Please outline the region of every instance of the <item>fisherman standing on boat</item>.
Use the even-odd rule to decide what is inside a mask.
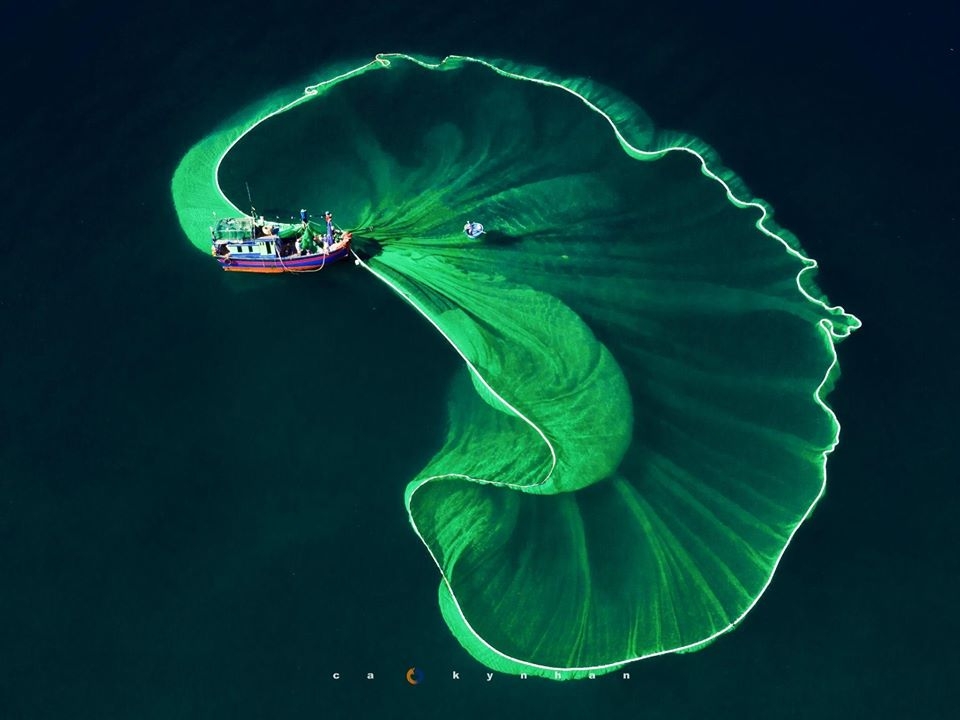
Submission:
[[[334,243],[334,236],[332,218],[330,211],[326,211],[324,215],[326,222],[326,234],[323,239],[324,251],[326,252],[330,246]]]
[[[298,254],[302,255],[311,253],[315,251],[317,247],[313,237],[313,234],[309,226],[309,212],[305,209],[301,208],[300,215],[302,231],[300,236],[295,242],[295,248]]]

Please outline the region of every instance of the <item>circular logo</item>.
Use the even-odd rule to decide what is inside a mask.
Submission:
[[[414,685],[418,685],[423,681],[424,677],[423,671],[415,667],[410,667],[406,673],[406,679],[409,684]]]

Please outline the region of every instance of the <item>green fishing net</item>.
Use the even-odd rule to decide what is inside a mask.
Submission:
[[[237,115],[189,151],[174,174],[172,193],[182,228],[198,248],[208,252],[211,217],[241,214],[218,182],[223,165],[239,161],[272,198],[321,196],[345,227],[355,229],[358,261],[374,280],[385,282],[440,332],[465,362],[450,386],[447,440],[404,493],[411,524],[440,570],[439,600],[444,619],[465,649],[491,669],[565,679],[606,672],[636,659],[702,647],[740,622],[765,590],[789,542],[824,492],[827,456],[837,443],[840,425],[823,401],[838,371],[834,345],[860,325],[858,319],[829,303],[814,283],[815,263],[702,141],[657,130],[634,103],[588,80],[562,80],[541,69],[461,57],[439,61],[383,54],[369,63],[328,71],[320,84],[276,95]],[[466,220],[484,223],[487,232],[474,240],[462,231]]]

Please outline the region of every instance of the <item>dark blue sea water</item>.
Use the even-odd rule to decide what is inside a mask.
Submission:
[[[0,143],[6,251],[0,272],[0,718],[436,717],[443,706],[464,717],[502,716],[850,718],[954,717],[958,698],[956,529],[956,244],[960,239],[960,177],[958,170],[960,14],[955,4],[891,8],[752,3],[647,7],[629,2],[440,4],[175,2],[126,8],[69,2],[3,9],[5,105]],[[819,280],[830,297],[862,318],[865,327],[839,349],[843,375],[830,401],[843,422],[841,448],[831,457],[829,492],[787,553],[772,586],[741,627],[702,652],[631,665],[631,676],[560,684],[486,674],[453,640],[436,610],[436,570],[408,526],[401,492],[443,434],[445,386],[456,362],[440,339],[394,295],[346,265],[320,278],[229,278],[196,252],[181,233],[170,199],[169,180],[184,151],[233,111],[333,60],[370,58],[378,51],[478,54],[545,65],[560,74],[590,77],[635,99],[659,124],[707,139],[823,265]],[[255,334],[228,308],[241,299],[263,331]],[[277,380],[238,387],[226,380],[239,372]],[[302,315],[324,308],[325,322],[304,332]],[[427,680],[414,689],[403,678],[415,664]]]

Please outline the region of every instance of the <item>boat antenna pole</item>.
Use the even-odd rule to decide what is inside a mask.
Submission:
[[[249,183],[245,181],[245,185],[251,209],[251,216],[255,221],[256,217],[256,213],[255,208],[252,202],[252,198]]]

